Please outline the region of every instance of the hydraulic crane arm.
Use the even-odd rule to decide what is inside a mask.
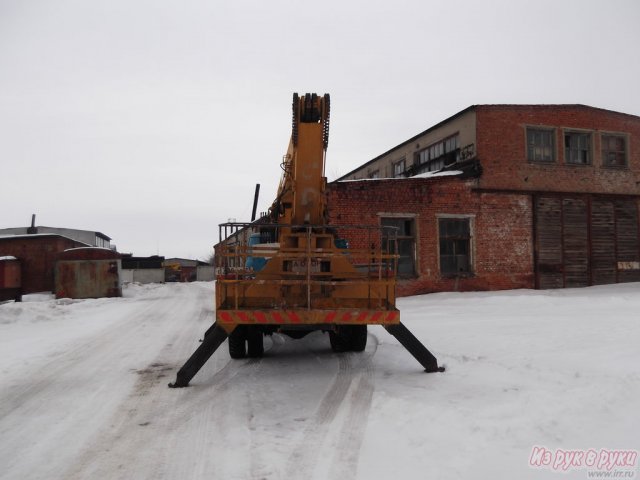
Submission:
[[[292,133],[288,148],[282,164],[283,173],[276,199],[270,210],[272,223],[295,225],[311,224],[316,225],[326,225],[325,174],[325,154],[328,143],[329,128],[330,98],[328,94],[321,96],[308,94],[301,96],[293,94]]]

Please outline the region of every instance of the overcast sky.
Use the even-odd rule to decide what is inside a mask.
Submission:
[[[249,221],[256,182],[262,185],[259,210],[264,211],[273,200],[280,175],[279,164],[289,142],[292,92],[331,93],[331,128],[326,175],[332,180],[469,105],[488,103],[581,103],[640,116],[640,1],[636,0],[446,0],[377,1],[191,0],[0,0],[0,228],[27,226],[34,212],[39,225],[98,230],[111,237],[121,253],[206,258],[218,239],[217,224],[232,218]]]

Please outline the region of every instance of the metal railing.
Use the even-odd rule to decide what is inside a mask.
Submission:
[[[268,308],[283,308],[289,306],[309,309],[347,306],[353,308],[395,308],[395,278],[398,260],[397,249],[397,228],[384,226],[354,225],[293,225],[229,222],[220,225],[221,242],[216,246],[216,267],[220,293],[217,304],[231,308],[259,307]],[[271,293],[260,298],[260,291]],[[274,264],[268,264],[272,259],[276,259]]]

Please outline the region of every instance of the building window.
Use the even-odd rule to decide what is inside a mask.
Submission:
[[[376,171],[369,172],[368,177],[368,178],[372,179],[376,179],[379,178],[379,170],[374,170]]]
[[[397,217],[385,217],[381,219],[381,226],[395,227],[397,234],[397,252],[393,251],[394,245],[390,243],[391,254],[399,254],[397,275],[400,277],[410,277],[415,276],[416,272],[415,236],[415,218]],[[387,231],[385,231],[384,245],[388,238]]]
[[[471,225],[470,218],[439,218],[439,225],[440,269],[442,274],[448,276],[467,275],[472,273],[471,256]]]
[[[529,162],[551,163],[555,162],[555,130],[547,129],[527,128],[527,157]]]
[[[569,164],[582,165],[587,165],[591,164],[591,135],[588,133],[566,132],[564,136],[565,150],[565,162]]]
[[[419,168],[419,173],[440,170],[445,167],[453,164],[459,161],[460,156],[459,141],[459,136],[457,134],[446,139],[431,145],[416,153],[416,162]]]
[[[602,158],[604,166],[613,167],[623,167],[627,166],[626,137],[622,135],[617,135],[603,134],[601,138],[602,150]]]
[[[405,160],[403,157],[403,159],[393,164],[393,177],[396,178],[403,177],[405,172]]]

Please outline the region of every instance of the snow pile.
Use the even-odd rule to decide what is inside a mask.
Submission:
[[[565,449],[611,448],[637,449],[640,420],[635,406],[640,395],[640,347],[640,284],[627,284],[580,289],[467,293],[447,293],[401,299],[399,303],[404,321],[447,367],[447,373],[423,382],[395,377],[392,388],[380,389],[376,405],[378,409],[370,424],[372,442],[365,442],[366,452],[372,457],[383,444],[392,445],[393,451],[403,457],[417,455],[422,447],[424,458],[415,458],[406,464],[382,465],[384,474],[377,469],[378,478],[411,478],[412,472],[420,471],[423,478],[558,478],[585,478],[586,471],[568,472],[568,477],[552,472],[529,469],[528,458],[534,445]],[[382,353],[379,360],[389,370],[401,367],[400,358]],[[398,428],[389,429],[388,415],[399,419]],[[364,468],[372,476],[377,472]]]

